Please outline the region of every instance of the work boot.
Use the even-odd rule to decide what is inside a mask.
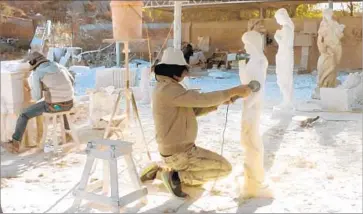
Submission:
[[[158,172],[160,168],[156,163],[153,163],[151,164],[144,169],[142,170],[140,178],[141,182],[145,182],[147,181],[154,180],[156,178],[157,172]]]
[[[11,153],[19,153],[20,146],[21,142],[19,141],[13,140],[11,140],[2,144],[3,148],[7,150],[6,151],[10,152]]]
[[[180,179],[178,175],[178,172],[174,171],[164,171],[164,169],[161,173],[161,177],[164,184],[167,189],[174,195],[178,197],[184,198],[188,196],[186,193],[182,192],[181,183]]]

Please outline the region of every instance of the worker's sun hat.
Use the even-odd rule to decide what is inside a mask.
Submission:
[[[184,55],[182,51],[178,49],[176,49],[172,47],[169,47],[164,50],[161,60],[158,64],[176,65],[185,66],[189,66],[184,57]]]
[[[24,58],[22,62],[28,62],[30,65],[30,70],[34,70],[38,65],[44,62],[50,61],[44,56],[44,55],[36,51],[30,53]]]

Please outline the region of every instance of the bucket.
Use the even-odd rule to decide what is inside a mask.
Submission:
[[[116,1],[112,0],[110,4],[112,14],[113,36],[115,40],[121,40],[142,39],[142,13],[143,1]]]

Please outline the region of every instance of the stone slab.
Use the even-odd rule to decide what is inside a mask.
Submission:
[[[353,94],[351,90],[350,89],[338,88],[320,88],[321,104],[323,108],[327,110],[340,111],[349,111],[353,108],[351,108],[353,101]]]

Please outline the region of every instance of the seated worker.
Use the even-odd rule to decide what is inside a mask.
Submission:
[[[197,68],[204,69],[206,65],[206,59],[202,51],[198,50],[194,50],[191,44],[187,44],[183,49],[183,54],[186,61],[191,69]]]
[[[68,111],[73,107],[74,91],[73,84],[74,86],[74,78],[65,67],[55,62],[52,62],[46,59],[43,55],[38,52],[34,52],[24,59],[24,62],[28,61],[30,65],[30,71],[32,71],[30,85],[32,99],[38,102],[23,110],[17,121],[14,134],[9,142],[4,143],[5,149],[9,152],[18,153],[22,139],[24,133],[29,119],[42,115],[45,112],[55,112]],[[64,117],[65,130],[69,130],[69,125],[66,117]],[[44,100],[41,100],[43,92],[44,94]],[[68,140],[71,137],[67,135]]]
[[[198,129],[196,117],[213,111],[217,109],[218,105],[232,102],[239,97],[247,97],[253,92],[258,91],[260,86],[257,81],[253,81],[247,85],[242,85],[225,90],[205,93],[200,93],[194,90],[187,90],[179,84],[188,73],[188,67],[181,50],[177,50],[173,48],[167,48],[164,52],[160,63],[155,66],[155,73],[157,82],[152,95],[152,106],[153,116],[155,123],[156,138],[159,152],[166,165],[166,168],[172,168],[171,172],[161,168],[156,164],[152,164],[142,171],[140,179],[143,182],[161,177],[164,184],[170,192],[179,197],[186,197],[187,195],[181,191],[181,183],[192,186],[197,185],[226,176],[230,173],[232,168],[230,163],[223,157],[211,151],[202,148],[195,145]]]
[[[190,57],[193,55],[193,48],[191,44],[187,44],[183,49],[183,53],[185,61],[189,64]]]

